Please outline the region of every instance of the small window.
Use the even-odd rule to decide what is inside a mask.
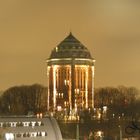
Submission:
[[[37,122],[30,122],[32,123],[32,127],[34,127],[36,123]]]
[[[37,136],[37,132],[31,132],[30,135],[32,137],[36,137]]]
[[[23,122],[23,126],[26,127],[28,127],[30,123],[31,122]]]
[[[19,126],[23,126],[23,123],[22,122],[18,122],[17,125],[17,126],[21,127]]]
[[[0,126],[1,127],[3,127],[3,123],[1,121]]]
[[[37,136],[41,136],[41,132],[37,132]]]
[[[14,134],[12,133],[6,133],[5,136],[5,140],[14,140]]]
[[[38,122],[38,126],[41,126],[41,122],[42,121]]]
[[[41,132],[41,136],[44,137],[45,137],[45,132]]]
[[[17,123],[18,122],[10,122],[10,126],[12,127],[16,127]]]

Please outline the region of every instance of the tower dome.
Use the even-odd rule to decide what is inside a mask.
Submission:
[[[61,42],[60,43],[57,47],[55,47],[51,53],[50,58],[50,59],[57,58],[83,58],[92,59],[92,58],[89,51],[88,50],[82,43],[81,45],[81,42],[74,37],[70,31],[70,34]]]

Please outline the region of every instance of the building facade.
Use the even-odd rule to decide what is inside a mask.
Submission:
[[[95,60],[92,58],[90,53],[86,47],[70,33],[60,44],[53,49],[50,56],[47,60],[47,65],[48,87],[48,110],[51,111],[60,111],[65,109],[70,111],[73,110],[84,109],[93,108],[94,106],[94,66]]]
[[[0,140],[45,140],[62,140],[62,137],[60,129],[56,121],[53,117],[48,116],[42,117],[42,115],[40,115],[35,116],[0,116]]]

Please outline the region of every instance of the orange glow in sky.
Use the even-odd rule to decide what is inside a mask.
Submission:
[[[49,56],[52,49],[58,45],[69,33],[71,31],[75,37],[89,49],[92,55],[96,59],[95,68],[95,87],[124,85],[125,86],[134,86],[140,89],[140,13],[140,1],[136,0],[69,0],[18,0],[5,0],[0,2],[0,91],[16,85],[39,83],[45,86],[47,85],[46,60]]]

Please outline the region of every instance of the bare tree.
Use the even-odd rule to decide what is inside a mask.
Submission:
[[[1,109],[4,111],[1,113],[6,114],[14,114],[19,115],[26,114],[30,111],[34,112],[35,113],[39,111],[45,111],[45,109],[47,105],[46,100],[47,102],[47,88],[38,84],[33,84],[35,85],[28,86],[22,85],[24,86],[17,86],[10,88],[4,92],[4,93],[1,98],[1,103],[0,101]]]

